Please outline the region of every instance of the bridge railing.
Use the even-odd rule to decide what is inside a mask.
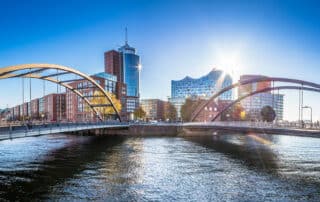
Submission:
[[[264,122],[260,121],[255,122],[247,121],[217,121],[213,122],[196,122],[184,123],[184,125],[201,125],[205,124],[206,125],[217,126],[236,127],[242,127],[261,128],[270,128],[289,129],[303,129],[316,130],[320,130],[320,124],[318,123],[307,123],[299,122],[301,123],[295,122]]]
[[[14,125],[4,126],[0,127],[0,140],[3,139],[7,139],[21,137],[30,136],[34,136],[53,133],[71,132],[72,131],[86,130],[100,128],[108,126],[120,125],[119,126],[125,125],[125,123],[115,122],[80,122],[74,123],[68,122],[70,123],[64,122],[65,123],[60,122],[62,123],[54,123],[34,124],[26,123],[23,125]]]

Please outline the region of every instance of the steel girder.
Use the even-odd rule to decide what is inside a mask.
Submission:
[[[52,77],[64,74],[73,74],[79,76],[84,80],[90,82],[97,90],[101,91],[102,95],[108,100],[109,104],[113,109],[118,117],[119,121],[121,121],[121,118],[119,112],[116,108],[111,98],[104,89],[104,88],[99,85],[94,79],[87,75],[79,71],[72,68],[60,65],[52,64],[22,64],[24,65],[7,66],[9,67],[0,68],[0,79],[17,78],[15,77],[29,78],[45,80],[51,82],[55,83],[68,89],[84,100],[97,116],[102,120],[102,118],[99,114],[94,105],[90,103],[90,101],[75,88],[69,85],[52,78]],[[42,72],[46,70],[53,70],[58,70],[63,71],[56,74],[46,75],[33,74],[37,72]],[[14,72],[22,70],[29,70],[29,74],[28,72],[20,74],[14,74]]]
[[[216,93],[208,100],[195,109],[196,110],[192,113],[191,120],[189,121],[194,121],[200,113],[209,103],[213,101],[217,98],[222,94],[237,87],[244,85],[249,84],[255,83],[268,81],[275,82],[283,82],[290,83],[299,84],[303,86],[309,86],[315,88],[319,88],[320,90],[320,84],[315,83],[307,81],[295,79],[286,78],[278,77],[260,77],[258,78],[250,79],[235,83],[220,90]]]
[[[244,99],[248,97],[250,97],[256,94],[273,91],[276,90],[304,90],[309,91],[316,92],[320,93],[320,89],[307,87],[299,86],[279,86],[275,87],[265,88],[264,89],[252,92],[248,94],[244,95],[237,99],[233,101],[216,114],[211,121],[215,121],[221,114],[234,105],[238,102],[239,102]]]

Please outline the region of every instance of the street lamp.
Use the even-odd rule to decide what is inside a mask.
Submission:
[[[310,106],[304,106],[301,108],[306,108],[310,109],[310,115],[311,127],[312,125],[312,107]]]
[[[204,110],[205,110],[204,118],[204,122],[207,122],[207,115],[208,107],[206,106]]]
[[[42,124],[44,124],[44,119],[45,115],[46,114],[42,113],[41,113],[40,117],[41,115]]]

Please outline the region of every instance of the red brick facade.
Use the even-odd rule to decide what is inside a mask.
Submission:
[[[84,100],[70,90],[67,90],[66,95],[66,103],[67,107],[66,116],[67,120],[72,122],[81,121],[95,121],[97,118],[91,108],[89,108],[89,107]],[[82,81],[75,81],[71,83],[69,83],[70,86],[77,89],[82,95],[87,96],[93,96],[95,91],[98,89],[91,86],[91,83],[84,80],[80,80]],[[91,76],[95,81],[97,81],[103,88],[105,85],[105,80],[102,78]],[[87,97],[88,101],[92,99],[92,97]]]

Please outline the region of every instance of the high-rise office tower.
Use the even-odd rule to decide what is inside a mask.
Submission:
[[[140,56],[136,54],[136,49],[130,46],[129,46],[127,38],[127,29],[126,31],[125,44],[117,50],[111,50],[105,53],[105,70],[107,73],[116,75],[118,80],[116,94],[117,98],[121,100],[122,106],[122,114],[128,117],[133,113],[135,109],[139,107],[139,103],[140,93],[139,89],[140,85],[140,69],[141,65],[140,60]]]

